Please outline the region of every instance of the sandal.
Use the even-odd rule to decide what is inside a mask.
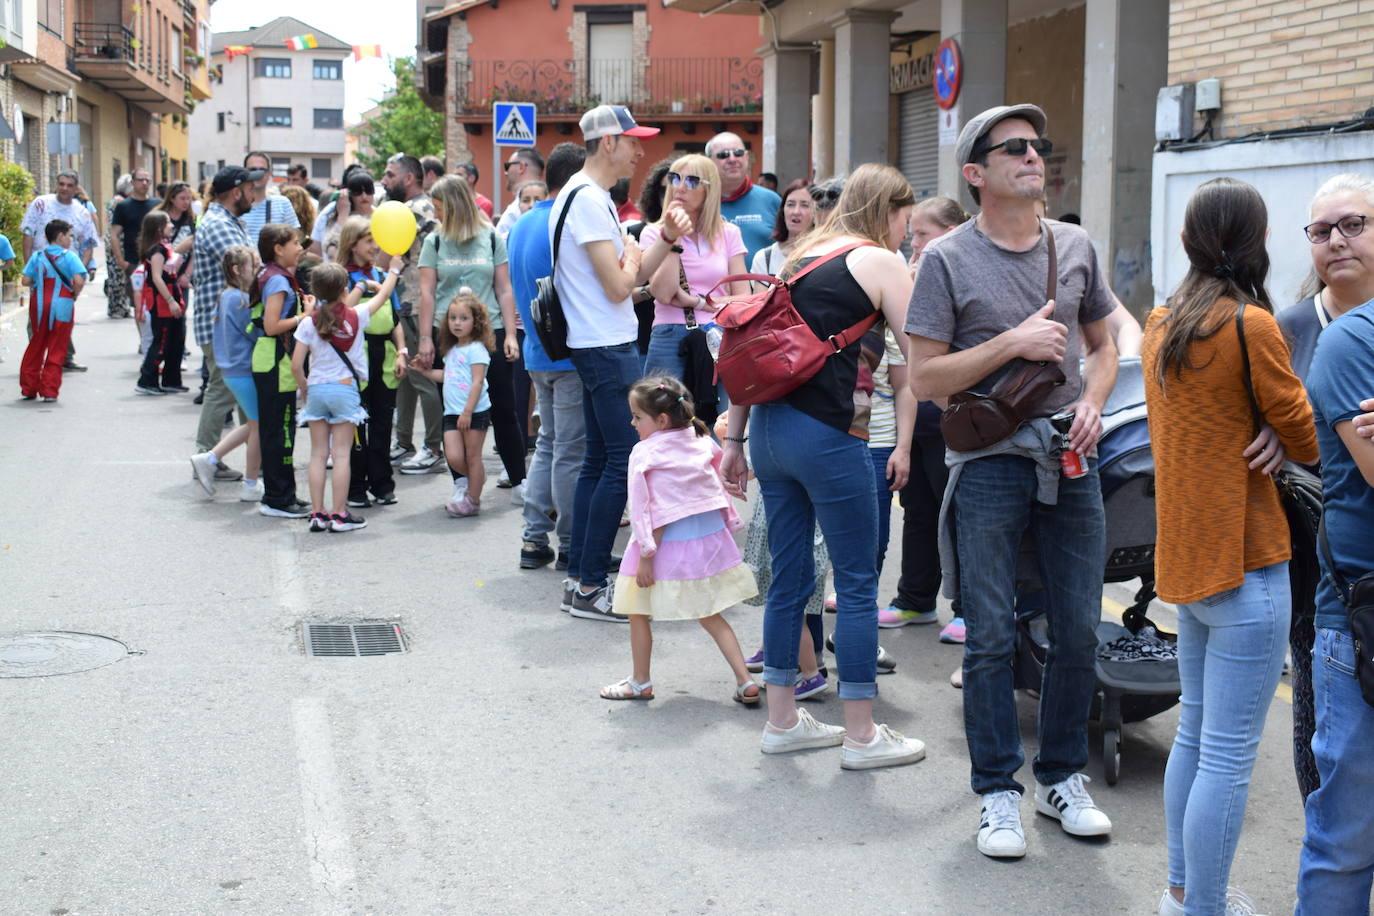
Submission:
[[[637,683],[630,676],[619,682],[602,688],[599,695],[604,699],[613,700],[653,700],[652,682]]]
[[[732,697],[734,701],[747,706],[753,706],[759,704],[762,698],[762,690],[756,682],[751,679],[737,686]],[[755,688],[755,693],[751,695],[744,692],[751,686]]]

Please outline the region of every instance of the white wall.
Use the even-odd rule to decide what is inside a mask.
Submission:
[[[1161,304],[1186,275],[1188,264],[1179,236],[1187,201],[1195,188],[1209,179],[1225,176],[1249,182],[1259,190],[1267,205],[1270,231],[1268,247],[1271,266],[1267,289],[1277,309],[1299,300],[1298,293],[1311,269],[1310,246],[1301,230],[1309,221],[1307,209],[1313,195],[1325,180],[1339,173],[1351,171],[1374,177],[1374,146],[1368,132],[1223,145],[1203,150],[1155,153],[1153,160],[1151,232],[1152,260],[1156,304]]]
[[[224,64],[224,80],[214,86],[214,97],[199,103],[190,118],[190,159],[193,172],[201,161],[239,163],[249,147],[309,165],[310,157],[329,157],[335,160],[334,178],[341,174],[345,140],[342,124],[338,129],[314,129],[314,108],[344,109],[344,80],[314,80],[313,60],[344,60],[344,52],[315,50],[295,52],[282,48],[236,56],[233,62]],[[290,80],[255,77],[257,57],[288,58],[293,62]],[[253,110],[262,107],[286,107],[292,109],[292,127],[255,126]],[[217,131],[217,114],[228,113],[224,132]],[[212,66],[223,62],[223,53],[213,55]]]

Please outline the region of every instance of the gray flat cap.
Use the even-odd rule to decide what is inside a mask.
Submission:
[[[1019,117],[1031,123],[1038,135],[1043,136],[1047,125],[1047,119],[1044,111],[1034,104],[1022,104],[998,106],[984,111],[971,118],[963,127],[958,137],[956,147],[957,164],[960,168],[971,161],[973,150],[978,140],[1002,120],[1013,117]]]

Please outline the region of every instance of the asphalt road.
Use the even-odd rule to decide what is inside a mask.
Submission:
[[[59,629],[121,639],[135,654],[82,674],[0,680],[4,778],[0,788],[0,912],[30,914],[231,913],[811,913],[836,906],[853,913],[1153,914],[1166,877],[1161,782],[1177,713],[1127,726],[1120,784],[1104,785],[1096,726],[1090,788],[1116,825],[1109,841],[1077,841],[1022,802],[1030,852],[1023,861],[990,861],[974,849],[979,803],[970,790],[959,693],[947,684],[961,650],[937,642],[938,626],[882,632],[899,668],[879,683],[878,719],[927,742],[927,760],[898,770],[841,772],[836,750],[766,758],[757,749],[765,713],[730,702],[731,676],[706,634],[690,623],[657,627],[653,703],[607,703],[596,690],[629,672],[628,628],[572,619],[558,611],[558,573],[517,569],[520,517],[503,491],[489,490],[481,518],[451,521],[442,514],[447,475],[399,478],[399,505],[365,511],[370,526],[351,535],[307,534],[305,523],[262,518],[227,485],[211,500],[189,478],[197,410],[188,396],[137,396],[134,323],[104,318],[104,301],[91,294],[79,301],[75,342],[89,373],[68,375],[56,405],[18,401],[17,370],[25,339],[22,317],[0,323],[0,507],[0,634]],[[1290,762],[1290,707],[1283,686],[1270,712],[1231,882],[1253,894],[1265,913],[1290,912],[1303,821]],[[363,660],[304,657],[300,623],[354,617],[398,621],[408,641],[405,654]],[[761,612],[743,607],[728,614],[749,653],[760,640]],[[1020,698],[1028,759],[1034,753],[1034,700]],[[809,707],[823,722],[841,720],[834,695]],[[891,548],[881,597],[892,595],[900,541]]]

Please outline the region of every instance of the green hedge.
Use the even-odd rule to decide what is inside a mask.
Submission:
[[[34,196],[34,183],[32,175],[19,165],[9,162],[0,162],[0,233],[8,238],[17,256],[10,268],[4,271],[3,279],[11,282],[18,278],[22,269],[22,238],[20,227],[26,207]]]

